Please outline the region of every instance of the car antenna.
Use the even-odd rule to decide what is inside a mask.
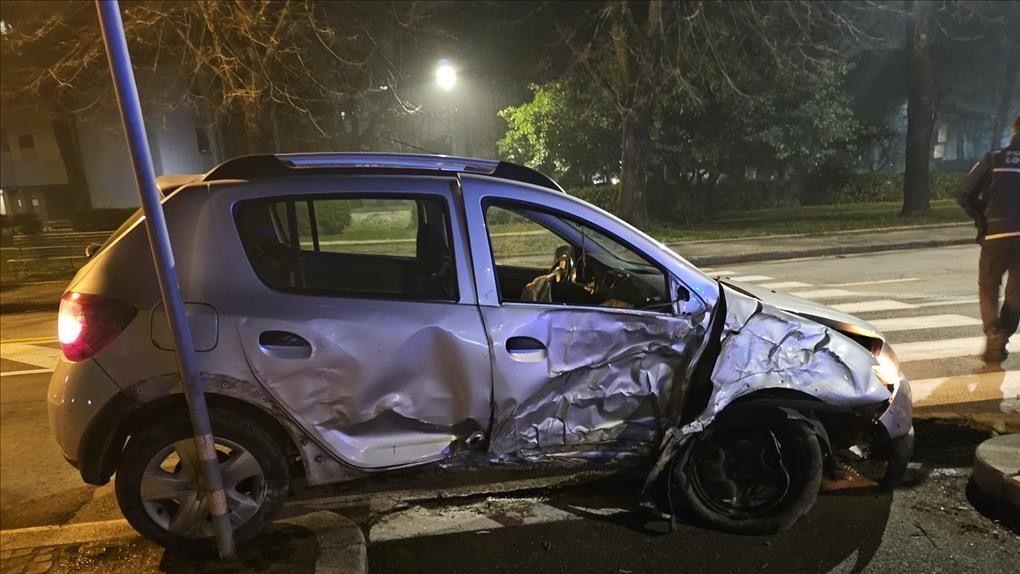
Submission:
[[[443,155],[432,150],[409,143],[393,137],[385,136],[385,140],[386,139],[390,141],[410,148],[419,151],[425,152],[434,155]]]

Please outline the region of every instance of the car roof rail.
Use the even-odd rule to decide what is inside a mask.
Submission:
[[[527,183],[563,192],[562,188],[551,178],[531,168],[502,161],[439,155],[391,153],[338,152],[334,153],[297,153],[250,155],[233,158],[216,166],[202,177],[202,181],[237,179],[247,180],[309,174],[323,175],[360,173],[383,174],[413,174],[434,175],[444,173],[472,173]]]

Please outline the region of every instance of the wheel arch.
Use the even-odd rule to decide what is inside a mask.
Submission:
[[[146,423],[166,417],[189,417],[187,403],[183,393],[176,393],[163,396],[141,403],[134,402],[124,393],[117,395],[99,411],[86,430],[78,452],[80,471],[84,482],[98,486],[108,483],[117,468],[124,448],[131,435]],[[291,459],[298,452],[297,445],[282,423],[265,410],[248,402],[231,396],[215,393],[206,393],[208,408],[229,411],[258,421],[259,425],[266,428]],[[293,472],[299,470],[293,467],[302,465],[291,465]]]

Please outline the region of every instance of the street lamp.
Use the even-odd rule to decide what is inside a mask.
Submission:
[[[438,86],[444,91],[450,91],[455,85],[457,81],[457,73],[455,68],[445,59],[441,59],[438,63],[435,74]]]

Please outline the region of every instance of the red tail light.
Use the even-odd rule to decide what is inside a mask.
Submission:
[[[63,354],[68,360],[76,362],[85,360],[96,354],[116,338],[137,314],[135,307],[120,300],[94,295],[71,292],[62,297],[58,315],[58,336]]]

